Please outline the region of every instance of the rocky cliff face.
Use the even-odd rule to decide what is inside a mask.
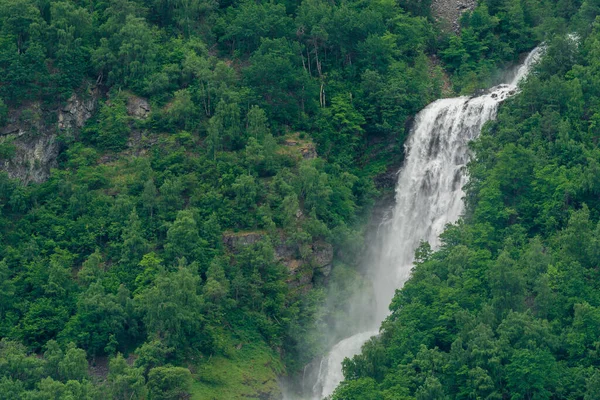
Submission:
[[[434,18],[442,25],[443,29],[450,30],[458,33],[460,30],[460,18],[463,13],[474,9],[477,4],[477,0],[433,0],[431,5]]]
[[[303,258],[299,256],[297,246],[286,242],[285,238],[281,237],[279,241],[274,247],[276,260],[286,266],[290,274],[288,284],[290,288],[304,292],[312,288],[312,284],[315,273],[328,277],[331,271],[334,254],[333,248],[331,244],[321,241],[313,242],[310,248],[310,255]],[[258,231],[256,232],[234,232],[225,233],[223,237],[223,242],[231,253],[238,253],[242,248],[256,243],[262,240],[266,237],[266,233]]]
[[[85,123],[93,114],[96,108],[98,96],[97,90],[93,90],[87,98],[83,98],[75,94],[68,100],[66,105],[58,111],[58,129],[61,130],[71,131],[82,128]]]
[[[12,150],[9,155],[4,158],[0,158],[0,170],[6,171],[10,177],[18,179],[26,184],[30,182],[42,182],[49,177],[51,168],[56,167],[60,146],[58,138],[61,133],[75,134],[93,114],[97,105],[98,94],[97,90],[92,90],[84,96],[74,94],[65,105],[57,110],[44,110],[39,102],[31,103],[10,112],[8,118],[8,123],[0,129],[0,145],[11,146]]]
[[[127,101],[127,111],[128,115],[134,118],[141,119],[145,119],[149,116],[151,112],[151,108],[147,100],[133,95],[129,95]]]

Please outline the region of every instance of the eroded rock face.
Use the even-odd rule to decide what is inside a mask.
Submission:
[[[463,13],[474,9],[477,4],[476,0],[433,0],[431,5],[433,16],[444,25],[446,29],[456,32],[460,32],[460,18]]]
[[[333,245],[322,241],[317,241],[311,244],[310,249],[310,255],[304,258],[300,257],[298,250],[297,245],[287,243],[282,236],[279,243],[274,246],[276,260],[286,266],[290,274],[290,278],[287,283],[290,287],[305,291],[311,288],[314,275],[317,272],[327,277],[331,271],[334,254]],[[240,233],[225,233],[223,237],[223,242],[232,253],[238,253],[243,247],[251,245],[260,241],[267,235],[263,232],[242,232]]]
[[[303,140],[295,137],[293,138],[289,138],[284,141],[284,145],[297,148],[301,154],[303,159],[312,159],[317,158],[318,154],[317,155],[316,147],[314,143],[308,140]]]
[[[332,245],[328,243],[324,242],[315,242],[312,247],[313,252],[312,255],[312,264],[316,267],[320,268],[331,267],[332,262],[334,254]]]
[[[225,233],[223,237],[223,242],[232,252],[236,253],[240,251],[243,247],[251,245],[260,241],[265,237],[265,233],[261,232],[242,232],[240,233]]]
[[[289,251],[277,251],[281,247],[289,247],[287,246],[280,246],[276,248],[276,255],[281,263],[286,266],[290,273],[291,278],[288,281],[289,287],[302,292],[306,292],[312,288],[314,280],[316,274],[321,274],[326,278],[330,275],[333,263],[334,250],[331,244],[321,241],[317,241],[310,246],[311,252],[309,256],[303,259],[298,257],[287,257]]]
[[[12,147],[14,151],[7,159],[0,159],[0,170],[6,171],[10,177],[18,179],[26,184],[32,182],[44,182],[50,175],[50,170],[57,166],[57,159],[60,149],[58,137],[62,132],[76,133],[92,115],[96,108],[98,95],[96,90],[92,90],[85,98],[74,94],[63,107],[57,110],[44,110],[39,103],[31,103],[10,112],[8,118],[8,122],[0,131],[0,144]]]
[[[90,97],[84,99],[80,96],[73,94],[64,107],[58,111],[58,130],[73,130],[82,128],[87,120],[91,117],[97,106],[97,91],[93,91]]]
[[[128,97],[127,104],[127,112],[129,116],[140,119],[144,119],[148,117],[151,111],[150,105],[147,100],[133,95]]]
[[[11,146],[13,150],[12,155],[4,159],[0,159],[0,169],[7,172],[9,177],[19,179],[25,183],[34,182],[40,182],[48,178],[51,168],[55,166],[59,148],[57,141],[56,127],[50,126],[46,123],[48,113],[44,112],[39,103],[31,103],[24,107],[10,112],[8,118],[8,122],[0,131],[0,143],[6,146]]]
[[[9,176],[20,180],[25,183],[34,182],[41,182],[47,179],[50,174],[50,169],[56,166],[56,160],[59,150],[59,146],[55,134],[35,136],[27,132],[19,131],[19,133],[8,135],[0,139],[12,142],[15,147],[15,154],[8,160],[3,160],[0,165],[2,170],[7,171]]]

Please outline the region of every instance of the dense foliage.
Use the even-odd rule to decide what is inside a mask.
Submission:
[[[312,270],[314,246],[330,243],[337,248],[360,250],[359,222],[374,196],[373,175],[385,168],[384,163],[370,163],[364,146],[372,139],[401,145],[409,116],[440,94],[440,72],[427,57],[436,47],[433,25],[426,18],[427,8],[410,15],[392,1],[332,3],[312,0],[301,2],[130,1],[126,0],[60,1],[0,0],[0,124],[27,125],[45,119],[48,127],[56,122],[56,112],[72,97],[98,103],[98,108],[80,131],[61,131],[62,150],[57,168],[46,183],[25,185],[0,174],[0,398],[97,398],[107,394],[116,399],[174,399],[182,396],[217,397],[231,388],[231,396],[256,396],[284,370],[282,359],[291,372],[321,350],[315,327],[324,322],[320,307],[325,298],[321,274]],[[144,97],[153,109],[148,118],[139,118],[129,112],[129,103]],[[305,267],[298,272],[285,268],[275,250],[281,246]],[[355,253],[346,250],[334,274],[357,279],[343,263],[354,264]],[[232,242],[249,232],[261,238],[244,246],[224,245],[224,236]],[[0,156],[4,162],[16,154],[10,140],[0,142]],[[241,365],[245,372],[227,379],[213,374],[223,366],[229,373]]]
[[[464,17],[461,36],[437,30],[427,1],[305,1],[119,0],[64,1],[0,0],[0,125],[44,120],[54,125],[57,111],[74,96],[98,100],[98,108],[80,131],[61,131],[59,166],[45,183],[25,185],[0,174],[0,398],[63,399],[177,399],[191,394],[199,398],[260,394],[241,385],[274,386],[274,373],[292,372],[323,350],[318,330],[337,309],[324,312],[324,276],[312,270],[316,245],[331,243],[338,252],[332,278],[341,295],[360,279],[352,271],[361,247],[361,220],[376,193],[372,177],[384,170],[389,159],[398,160],[410,117],[441,93],[449,78],[458,92],[488,85],[496,71],[573,18],[587,38],[580,48],[565,40],[550,47],[548,61],[517,99],[501,113],[498,133],[486,135],[479,145],[480,162],[472,167],[471,220],[447,233],[443,251],[423,259],[410,283],[398,298],[382,339],[346,369],[350,382],[342,389],[369,387],[376,399],[387,387],[388,372],[411,367],[419,350],[443,360],[462,329],[481,322],[492,340],[499,340],[502,320],[529,321],[545,333],[545,352],[506,353],[499,366],[514,356],[521,364],[554,362],[556,374],[581,366],[586,372],[570,371],[594,387],[591,356],[595,328],[582,321],[597,321],[592,286],[596,233],[591,226],[597,219],[594,80],[595,32],[587,28],[597,11],[593,3],[562,0],[556,5],[535,1],[487,1]],[[423,384],[462,388],[462,380],[448,386],[449,377],[470,377],[470,372],[437,371],[420,366],[413,375],[401,372],[408,395]],[[585,259],[577,258],[567,230],[589,228]],[[131,100],[147,98],[153,112],[139,119],[128,110]],[[282,245],[306,267],[300,271],[286,268],[277,254]],[[530,271],[515,267],[528,252],[540,264]],[[239,247],[223,243],[249,233],[260,239]],[[574,327],[566,349],[556,344],[571,319]],[[0,160],[15,156],[13,144],[0,142]],[[543,300],[536,293],[546,293],[544,311],[524,312]],[[447,259],[467,261],[450,275]],[[430,296],[411,312],[407,306],[421,296]],[[505,281],[514,286],[515,296],[500,290]],[[503,297],[485,302],[489,291]],[[410,315],[426,326],[410,325]],[[573,254],[560,250],[568,242]]]
[[[367,343],[361,355],[345,363],[346,382],[336,391],[334,399],[600,399],[600,360],[598,356],[600,324],[600,185],[597,113],[600,96],[600,30],[592,2],[584,1],[571,21],[575,34],[565,35],[561,32],[548,40],[545,57],[522,86],[522,92],[502,106],[496,122],[488,124],[474,146],[475,158],[469,168],[471,180],[467,192],[467,213],[462,221],[446,229],[441,248],[433,253],[426,243],[419,248],[411,279],[397,293],[390,307],[392,313],[382,325],[381,335]],[[562,1],[556,5],[558,13],[567,12]]]

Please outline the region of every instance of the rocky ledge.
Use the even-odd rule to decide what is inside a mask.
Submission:
[[[331,271],[334,253],[332,245],[323,241],[316,241],[310,245],[310,255],[304,258],[300,257],[297,245],[288,243],[282,235],[274,246],[276,260],[286,266],[290,274],[288,285],[292,288],[302,291],[306,291],[311,288],[315,274],[319,274],[326,278],[328,277]],[[253,231],[251,232],[228,232],[223,235],[223,242],[230,252],[234,254],[238,253],[244,247],[252,245],[266,238],[266,232],[260,231]]]
[[[6,125],[0,129],[0,145],[11,151],[5,151],[4,157],[0,159],[0,170],[6,171],[10,177],[18,179],[26,184],[30,182],[42,182],[50,176],[50,170],[57,166],[57,158],[60,150],[59,135],[64,133],[72,134],[80,129],[96,110],[98,91],[94,89],[84,95],[73,95],[62,108],[52,110],[44,109],[39,102],[30,103],[9,112]]]
[[[25,184],[32,182],[44,182],[50,175],[51,169],[57,167],[57,160],[61,147],[59,139],[60,135],[76,137],[85,124],[94,114],[98,108],[100,93],[97,88],[92,88],[82,93],[75,93],[68,99],[64,105],[56,109],[44,109],[39,102],[26,104],[16,109],[10,110],[6,124],[0,128],[0,171],[6,171],[11,178],[19,179]],[[127,114],[133,119],[145,119],[149,117],[151,109],[147,100],[130,94],[127,98]]]

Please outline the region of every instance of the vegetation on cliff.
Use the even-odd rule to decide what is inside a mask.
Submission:
[[[593,191],[593,168],[595,91],[582,92],[581,85],[593,85],[594,32],[587,29],[596,10],[594,4],[562,1],[557,4],[511,0],[486,2],[464,18],[461,36],[437,31],[428,2],[388,1],[216,1],[116,0],[67,1],[0,0],[0,125],[0,159],[5,167],[18,156],[37,168],[35,160],[22,155],[24,137],[37,138],[56,133],[57,165],[45,182],[27,184],[0,174],[0,398],[153,399],[200,398],[276,396],[275,374],[295,370],[323,350],[318,330],[338,309],[323,312],[327,274],[318,249],[332,245],[337,252],[334,273],[344,289],[360,283],[354,268],[361,248],[361,222],[376,193],[372,178],[385,170],[388,159],[399,159],[410,116],[441,94],[446,73],[460,92],[488,85],[495,71],[566,25],[561,21],[575,15],[586,43],[580,47],[560,40],[549,50],[548,64],[501,116],[503,136],[486,135],[480,144],[481,162],[473,167],[472,218],[482,218],[479,226],[491,241],[467,249],[486,269],[510,237],[515,244],[510,259],[518,263],[522,240],[538,235],[539,247],[546,250],[567,226],[569,208],[582,208],[574,218],[597,220]],[[357,359],[347,367],[349,382],[344,389],[366,382],[377,391],[385,373],[370,377]],[[514,204],[503,196],[534,180],[545,183]],[[489,175],[489,170],[504,172],[514,164],[524,171],[512,187],[508,175]],[[570,318],[568,302],[560,301],[563,314],[548,309],[542,318]],[[236,248],[227,244],[239,232],[257,239]],[[477,210],[486,201],[495,207],[510,202],[498,215]],[[432,349],[442,344],[412,334],[413,340]],[[594,301],[585,297],[578,310],[593,313]],[[442,257],[443,251],[423,260],[418,272]],[[529,143],[516,144],[519,131],[530,132]],[[381,368],[397,368],[397,359],[389,356]],[[569,188],[568,199],[555,195],[556,188]],[[584,335],[580,355],[592,340]],[[565,103],[559,93],[568,93],[574,100]],[[548,293],[559,285],[548,278]],[[405,292],[420,279],[417,272]],[[452,311],[436,303],[439,313]],[[514,138],[513,149],[501,151]],[[568,182],[572,173],[581,185]],[[447,234],[455,240],[471,236]]]
[[[362,353],[345,363],[346,380],[334,394],[333,399],[600,399],[600,366],[598,354],[600,321],[600,251],[600,195],[597,108],[600,93],[599,54],[600,35],[595,4],[585,1],[580,4],[547,4],[558,16],[546,23],[562,28],[546,40],[546,55],[522,85],[522,92],[502,105],[496,121],[489,123],[473,146],[475,156],[469,167],[470,183],[467,189],[467,213],[458,224],[446,228],[439,251],[433,252],[426,243],[419,248],[411,278],[390,304],[391,314],[381,326],[381,335],[367,343]],[[560,18],[572,17],[569,23]]]

